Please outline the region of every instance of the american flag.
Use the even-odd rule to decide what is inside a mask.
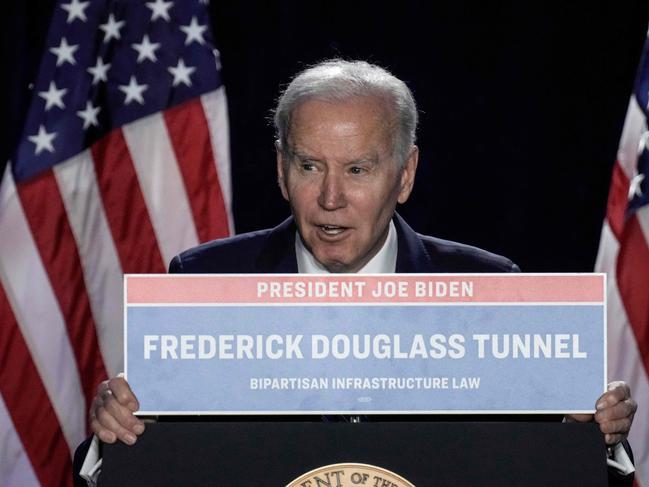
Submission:
[[[92,0],[70,0],[56,4],[22,136],[2,178],[0,191],[0,483],[4,486],[71,485],[71,454],[88,433],[87,412],[98,382],[122,369],[122,273],[164,272],[170,259],[178,252],[203,241],[232,234],[227,108],[217,52],[212,44],[206,0]]]
[[[628,382],[638,404],[638,409],[630,435],[630,441],[635,454],[636,482],[643,487],[649,487],[649,389],[649,133],[647,122],[649,111],[649,41],[645,47],[627,113],[616,162],[614,166],[606,217],[602,231],[596,271],[608,273],[608,366],[609,380],[621,379]]]

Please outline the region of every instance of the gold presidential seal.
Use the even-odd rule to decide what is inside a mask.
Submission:
[[[368,487],[415,487],[414,485],[400,476],[388,470],[372,465],[356,463],[342,463],[324,466],[306,473],[289,483],[286,487],[357,487],[361,486]]]

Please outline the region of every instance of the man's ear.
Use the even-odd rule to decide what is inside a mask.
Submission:
[[[284,169],[284,157],[282,148],[279,139],[275,143],[276,152],[277,170],[277,181],[283,196],[285,200],[289,201],[288,193],[286,185],[286,177]]]
[[[417,166],[418,164],[418,159],[419,151],[417,146],[413,146],[409,155],[401,171],[400,191],[397,200],[401,205],[407,201],[412,191],[414,185]]]

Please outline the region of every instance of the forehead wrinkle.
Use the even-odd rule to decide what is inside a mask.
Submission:
[[[328,158],[302,151],[296,148],[292,145],[289,149],[289,154],[292,158],[296,158],[302,161],[309,161],[307,160],[322,162],[328,162]],[[377,151],[361,155],[355,158],[351,158],[343,162],[343,164],[361,164],[365,163],[374,164],[378,164],[381,158]]]
[[[378,162],[381,158],[392,158],[393,144],[391,130],[393,119],[390,108],[381,99],[370,97],[333,102],[326,100],[307,100],[296,108],[291,120],[291,126],[287,135],[288,155],[323,161],[330,159],[345,163],[364,162]],[[326,107],[340,107],[339,116],[332,116],[331,111],[325,110],[325,115],[315,107],[319,104]],[[353,110],[354,106],[358,107],[359,112]],[[359,152],[349,154],[355,150]]]

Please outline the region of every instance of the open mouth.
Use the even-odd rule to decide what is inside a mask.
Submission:
[[[320,230],[324,233],[329,236],[336,236],[344,232],[347,228],[348,227],[344,227],[333,225],[317,225]]]

